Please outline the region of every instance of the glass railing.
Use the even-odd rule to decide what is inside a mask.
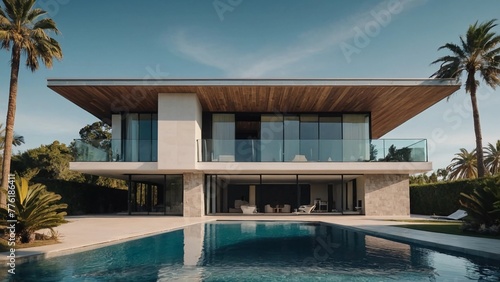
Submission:
[[[275,140],[269,141],[249,139],[229,140],[202,139],[197,141],[198,151],[198,161],[203,162],[427,162],[427,141],[423,139],[387,139],[355,140]]]
[[[74,149],[75,161],[78,162],[157,162],[157,140],[120,140],[122,139],[90,140],[76,139]]]

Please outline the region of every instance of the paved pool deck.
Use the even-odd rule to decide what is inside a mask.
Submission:
[[[451,251],[456,251],[488,258],[500,260],[500,241],[492,239],[442,234],[395,227],[390,225],[412,224],[408,222],[391,221],[387,219],[404,220],[420,219],[420,217],[390,217],[350,216],[304,215],[241,215],[232,215],[208,216],[198,218],[193,218],[162,216],[139,216],[117,215],[87,216],[73,216],[67,217],[68,223],[56,228],[61,243],[50,245],[16,250],[16,264],[37,259],[54,257],[101,247],[108,245],[178,229],[194,224],[220,220],[250,220],[283,221],[313,221],[341,225],[362,231],[368,234],[390,239],[412,242]],[[7,252],[0,253],[0,261],[7,262]]]

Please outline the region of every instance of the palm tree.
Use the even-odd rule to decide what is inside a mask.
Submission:
[[[444,56],[437,59],[431,64],[441,63],[439,70],[430,77],[443,78],[455,78],[458,82],[464,70],[467,77],[465,84],[466,91],[470,94],[472,105],[475,135],[476,139],[477,169],[478,178],[485,176],[485,168],[484,164],[481,127],[476,95],[476,91],[479,83],[475,76],[477,72],[487,85],[493,88],[500,84],[500,36],[490,30],[498,25],[495,23],[496,19],[494,19],[480,24],[476,23],[469,26],[465,38],[460,35],[460,45],[448,43],[438,48],[438,50],[447,49],[452,52],[452,55]]]
[[[449,172],[447,168],[442,168],[437,170],[437,175],[438,177],[442,177],[442,181],[446,181],[447,179],[448,174],[449,176]]]
[[[16,146],[20,146],[20,145],[25,143],[24,137],[16,134],[15,132],[14,134],[12,144],[12,145]],[[1,122],[0,125],[0,150],[1,152],[4,148],[5,134],[5,128],[3,128],[3,124]]]
[[[6,204],[6,198],[4,194],[6,190],[12,154],[12,142],[14,135],[14,128],[18,82],[18,78],[22,53],[26,55],[26,66],[33,72],[39,68],[39,60],[48,68],[52,67],[53,58],[62,59],[62,52],[58,42],[48,35],[52,33],[58,34],[59,32],[54,21],[46,16],[47,12],[38,8],[34,8],[36,0],[2,0],[4,5],[0,12],[0,33],[1,47],[11,51],[11,67],[9,97],[6,121],[5,144],[2,171],[2,177],[0,199],[0,206]]]
[[[448,179],[452,180],[455,179],[463,179],[476,178],[478,177],[477,168],[477,162],[475,150],[473,150],[470,152],[463,148],[461,148],[459,153],[455,153],[456,157],[452,158],[452,163],[446,168],[449,172]]]
[[[500,173],[500,140],[497,140],[497,142],[495,146],[493,144],[489,143],[487,147],[484,148],[486,153],[485,160],[485,164],[488,171],[493,175]]]

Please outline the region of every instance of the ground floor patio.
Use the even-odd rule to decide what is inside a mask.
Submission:
[[[291,215],[303,212],[301,206],[314,206],[311,212],[315,214],[332,215],[352,215],[409,216],[409,177],[405,174],[236,174],[232,173],[218,174],[184,173],[175,175],[165,174],[159,175],[145,174],[128,175],[128,215],[175,215],[187,217],[199,217],[207,215],[227,215],[244,213],[242,207],[250,207],[253,212],[260,214]]]

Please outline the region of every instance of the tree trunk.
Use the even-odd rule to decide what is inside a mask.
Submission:
[[[2,177],[0,199],[0,206],[6,207],[7,194],[6,196],[10,171],[12,152],[12,147],[13,139],[16,108],[16,104],[18,85],[18,78],[21,52],[20,47],[15,43],[12,48],[12,56],[10,84],[9,97],[6,121],[5,136],[4,142],[5,142],[4,148],[2,172]]]
[[[471,83],[470,88],[470,92],[473,115],[474,128],[476,140],[476,148],[477,164],[477,168],[478,178],[486,176],[485,175],[484,156],[483,152],[482,139],[482,134],[480,122],[479,112],[477,103],[476,90],[477,89],[474,74],[470,72],[468,79]]]

